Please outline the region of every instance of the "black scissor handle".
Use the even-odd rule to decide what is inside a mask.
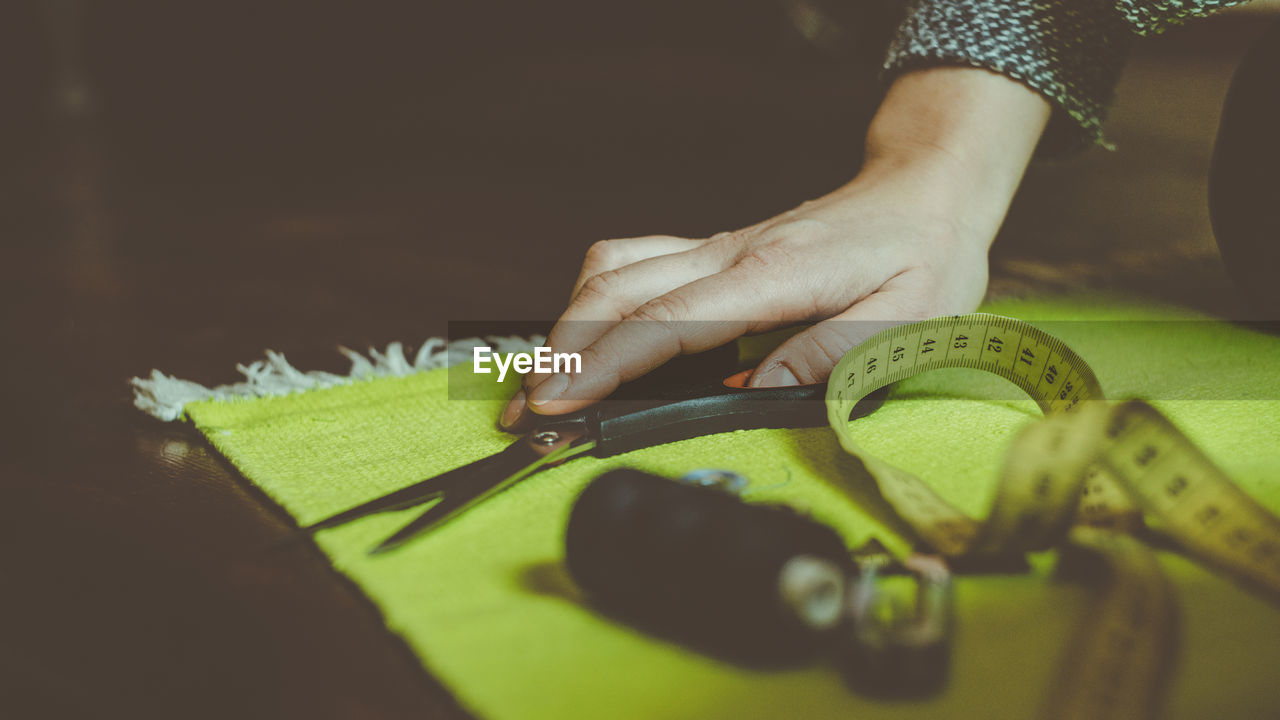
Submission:
[[[826,424],[825,383],[787,387],[759,388],[731,387],[721,382],[686,388],[679,397],[651,400],[607,400],[578,413],[546,419],[538,429],[583,428],[596,443],[592,454],[602,457],[700,436],[743,429],[816,427]],[[887,391],[882,390],[867,397],[856,406],[851,417],[862,417],[877,409],[883,402]]]

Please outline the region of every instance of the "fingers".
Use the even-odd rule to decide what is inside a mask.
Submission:
[[[571,300],[577,296],[585,284],[591,277],[655,257],[692,250],[706,241],[663,235],[655,235],[632,238],[597,241],[588,249],[579,275],[572,289]]]
[[[559,414],[575,411],[607,396],[622,383],[640,376],[679,354],[694,353],[722,345],[746,333],[764,330],[808,314],[808,302],[798,302],[782,275],[762,275],[755,269],[737,265],[719,273],[701,278],[644,303],[581,351],[582,373],[574,375],[557,374],[530,388],[527,398],[528,406],[539,414]]]
[[[561,352],[577,352],[590,345],[617,323],[632,314],[645,303],[690,283],[721,271],[732,262],[732,258],[708,248],[698,247],[691,250],[648,258],[614,270],[604,271],[589,278],[554,326],[548,337],[548,345]],[[542,378],[530,377],[531,386]]]
[[[794,336],[774,350],[761,362],[749,381],[748,387],[770,387],[818,383],[826,381],[831,371],[844,354],[881,330],[921,318],[918,313],[906,314],[900,301],[901,283],[889,282],[878,291],[868,296],[845,311]]]
[[[498,422],[500,427],[514,429],[517,422],[525,412],[527,406],[525,390],[521,389],[508,402],[501,414]]]
[[[649,300],[695,280],[720,271],[734,261],[732,257],[711,248],[696,246],[689,250],[658,255],[591,275],[575,293],[574,297],[559,321],[594,320],[616,321]]]
[[[587,256],[570,304],[549,334],[547,345],[561,352],[578,352],[589,345],[644,303],[690,282],[722,270],[733,258],[704,247],[706,241],[667,236],[650,236],[625,240],[602,241],[593,245]],[[548,376],[532,373],[523,378],[525,387],[505,407],[499,419],[499,426],[516,432],[528,418],[528,393],[547,380]]]

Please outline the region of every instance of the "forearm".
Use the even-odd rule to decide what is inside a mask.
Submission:
[[[910,182],[914,187],[905,190],[923,196],[919,199],[972,228],[965,236],[980,237],[988,245],[999,226],[1048,121],[1051,107],[1043,98],[1020,83],[982,69],[945,67],[920,70],[901,75],[893,82],[868,130],[865,166],[849,190],[870,184]]]
[[[1133,36],[1157,33],[1188,18],[1204,16],[1243,0],[967,0],[911,0],[904,20],[890,48],[885,66],[891,76],[916,69],[941,66],[985,68],[1015,79],[1047,98],[1056,110],[1040,149],[1046,155],[1102,142],[1102,125]]]

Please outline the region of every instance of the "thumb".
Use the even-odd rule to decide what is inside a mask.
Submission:
[[[765,387],[809,384],[825,382],[838,361],[850,350],[880,331],[909,322],[917,318],[908,317],[892,294],[882,289],[865,298],[840,314],[821,322],[791,338],[777,348],[762,361],[749,381],[749,387]]]

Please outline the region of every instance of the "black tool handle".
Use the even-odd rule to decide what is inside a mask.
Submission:
[[[741,429],[818,426],[825,422],[825,406],[822,400],[826,385],[810,385],[756,390],[710,386],[691,389],[687,397],[646,407],[624,402],[604,404],[598,411],[597,455],[605,456],[693,437]]]
[[[670,442],[741,429],[818,427],[826,424],[825,383],[786,387],[744,388],[749,373],[738,365],[736,347],[731,344],[702,353],[678,357],[643,377],[621,385],[610,397],[581,411],[542,418],[534,430],[579,431],[597,443],[591,454],[603,457]],[[851,419],[868,415],[883,404],[888,389],[882,389],[861,400],[853,409]],[[719,374],[736,366],[740,371],[722,381]]]
[[[782,600],[780,586],[784,566],[797,555],[823,560],[842,572],[851,570],[843,540],[835,531],[784,506],[750,505],[727,491],[694,486],[630,469],[617,469],[601,475],[582,492],[572,509],[566,529],[566,565],[573,579],[599,609],[634,626],[726,658],[755,665],[785,664],[813,656],[835,638],[828,632],[802,623]]]
[[[685,398],[649,403],[604,403],[595,409],[596,456],[606,456],[660,444],[711,434],[744,429],[817,427],[827,423],[824,384],[754,389],[736,388],[717,385],[691,389]],[[853,417],[867,415],[883,403],[884,392],[866,399],[855,408]]]

